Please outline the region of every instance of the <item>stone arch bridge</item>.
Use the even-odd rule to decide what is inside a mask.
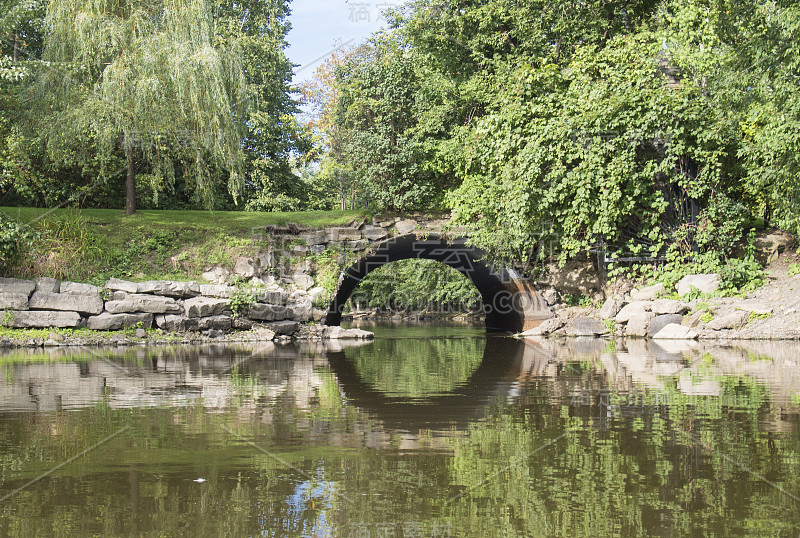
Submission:
[[[465,275],[476,287],[482,298],[487,328],[493,330],[518,332],[537,326],[542,320],[552,318],[552,313],[543,299],[513,267],[493,267],[485,260],[486,252],[470,244],[463,231],[447,230],[449,221],[423,218],[405,220],[397,218],[388,221],[354,222],[350,227],[328,228],[298,234],[308,248],[318,253],[331,246],[348,248],[358,253],[358,259],[343,271],[339,279],[335,294],[325,316],[325,324],[339,325],[347,301],[358,285],[370,272],[388,263],[405,259],[429,259],[448,265]]]

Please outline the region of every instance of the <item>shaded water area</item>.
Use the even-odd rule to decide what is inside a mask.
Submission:
[[[478,328],[402,324],[375,328],[376,340],[368,343],[82,349],[2,351],[0,396],[0,533],[4,535],[391,536],[670,536],[705,535],[799,536],[800,530],[800,345],[789,343],[741,343],[719,346],[697,343],[598,340],[522,341],[486,334]]]

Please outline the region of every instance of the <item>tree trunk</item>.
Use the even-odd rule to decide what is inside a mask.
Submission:
[[[13,60],[15,64],[18,60],[18,53],[19,39],[19,35],[15,33],[14,37],[13,56]]]
[[[136,209],[135,174],[134,167],[134,162],[133,147],[126,150],[127,169],[126,186],[126,206],[125,211],[127,215],[131,215],[135,213]]]

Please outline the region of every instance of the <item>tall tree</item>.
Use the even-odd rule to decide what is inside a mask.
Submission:
[[[248,207],[262,209],[275,209],[288,208],[276,201],[283,199],[289,208],[298,209],[304,195],[303,183],[293,170],[292,159],[303,157],[311,148],[307,137],[297,119],[298,108],[290,86],[293,74],[293,65],[284,52],[288,44],[285,38],[291,27],[287,19],[290,13],[289,0],[267,0],[245,3],[228,0],[219,4],[215,15],[217,43],[225,47],[236,46],[241,58],[250,110],[243,118],[246,128],[243,144],[245,155],[243,196],[248,202]]]
[[[328,63],[319,73],[320,82],[326,80],[334,88],[326,92],[311,92],[322,105],[322,114],[318,126],[330,151],[323,168],[339,186],[343,207],[349,190],[351,206],[357,193],[362,202],[380,208],[394,210],[409,210],[438,207],[442,200],[443,185],[439,174],[423,165],[429,158],[425,139],[419,128],[426,104],[420,93],[419,76],[412,56],[407,53],[406,45],[395,32],[376,35],[352,52]]]
[[[121,153],[126,163],[126,213],[136,211],[136,163],[141,160],[149,166],[153,192],[157,193],[173,184],[177,169],[183,172],[184,181],[193,187],[198,198],[207,204],[212,202],[215,184],[227,176],[227,186],[235,200],[241,188],[241,170],[243,161],[241,124],[236,118],[246,116],[244,77],[235,44],[215,46],[211,6],[203,0],[52,0],[48,6],[44,57],[45,61],[70,63],[80,67],[75,70],[46,70],[39,79],[40,108],[46,112],[42,121],[48,156],[54,161],[69,165],[80,164],[88,159],[98,160],[101,176],[111,176],[114,159]],[[85,143],[95,150],[91,156],[71,151],[76,143]]]

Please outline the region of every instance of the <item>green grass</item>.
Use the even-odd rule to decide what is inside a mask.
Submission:
[[[264,249],[269,238],[263,229],[268,226],[284,227],[292,224],[302,228],[320,228],[328,226],[344,226],[354,220],[366,217],[365,211],[346,211],[279,213],[147,210],[128,216],[122,210],[80,209],[5,208],[1,211],[38,231],[40,238],[25,258],[24,263],[11,276],[27,277],[49,276],[63,280],[75,280],[101,284],[111,277],[139,280],[158,279],[201,280],[201,274],[211,265],[221,265],[231,269],[237,256],[253,255]]]
[[[365,216],[364,210],[343,211],[271,213],[257,212],[230,212],[215,211],[145,210],[129,216],[122,210],[94,209],[84,209],[79,211],[93,227],[106,231],[117,237],[131,237],[133,230],[147,229],[167,231],[185,231],[204,232],[224,230],[233,235],[249,234],[254,228],[272,225],[282,226],[290,224],[313,228],[329,226],[342,226],[357,218]],[[24,223],[34,223],[42,219],[51,219],[76,213],[75,209],[14,208],[0,207],[0,211]]]

